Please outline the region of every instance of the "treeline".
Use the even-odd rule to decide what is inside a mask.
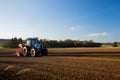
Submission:
[[[45,46],[48,47],[53,47],[51,48],[55,47],[59,48],[60,47],[66,48],[67,47],[100,47],[103,45],[101,43],[97,43],[92,41],[92,40],[87,41],[73,40],[69,39],[62,41],[64,40],[57,41],[59,40],[51,40],[41,39],[40,42],[41,43]]]
[[[23,43],[23,42],[22,38],[15,38],[17,37],[10,39],[2,45],[4,46],[2,47],[11,48],[17,48],[19,43]]]
[[[100,47],[103,45],[101,43],[97,43],[91,40],[87,41],[88,40],[83,41],[77,40],[73,40],[69,39],[65,40],[61,40],[57,41],[59,40],[53,40],[41,39],[40,38],[39,43],[42,43],[45,47],[52,48],[61,48],[74,47]],[[9,40],[5,43],[2,45],[5,47],[13,48],[17,48],[18,46],[18,44],[23,43],[25,44],[26,42],[26,40],[22,40],[22,38],[15,38],[17,37],[13,38]]]

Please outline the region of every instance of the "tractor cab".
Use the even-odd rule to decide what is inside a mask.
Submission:
[[[43,45],[38,43],[38,38],[28,38],[26,44],[26,46],[32,48],[33,47],[38,49],[39,47],[39,49],[43,48]]]
[[[26,43],[27,44],[25,45],[30,47],[36,45],[34,44],[38,44],[38,38],[28,38]]]

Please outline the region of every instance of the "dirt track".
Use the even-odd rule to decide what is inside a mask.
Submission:
[[[117,48],[48,48],[49,53],[48,56],[92,56],[95,55],[93,56],[98,55],[120,55],[120,48],[119,47]],[[11,54],[15,53],[15,51],[19,50],[17,49],[0,49],[0,57],[5,57],[5,56],[9,57],[10,56],[14,56]]]

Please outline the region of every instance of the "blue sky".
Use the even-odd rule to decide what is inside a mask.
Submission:
[[[82,40],[93,40],[99,42],[107,42],[120,41],[120,0],[0,0],[0,38],[6,38],[4,39],[15,37],[21,37],[25,39],[25,38],[30,37],[36,37],[48,39],[61,40],[69,39]]]

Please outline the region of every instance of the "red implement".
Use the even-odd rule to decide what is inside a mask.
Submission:
[[[19,56],[21,56],[23,52],[23,50],[24,44],[20,44],[18,45],[19,49],[20,50],[16,51],[14,55]]]

